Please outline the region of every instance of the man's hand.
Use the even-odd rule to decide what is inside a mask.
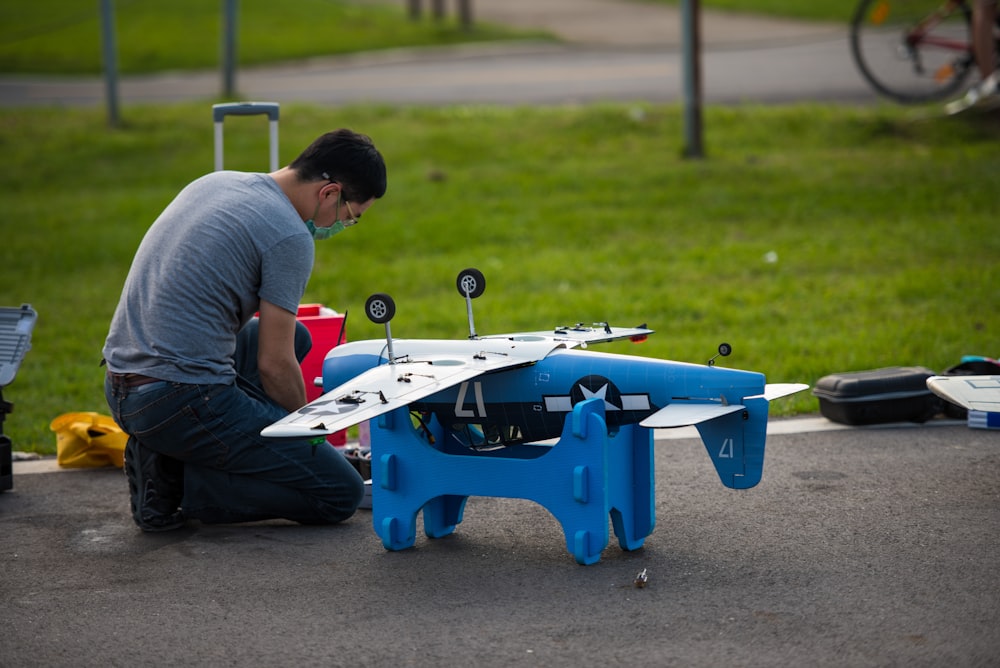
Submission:
[[[297,315],[266,301],[261,300],[260,307],[258,357],[258,365],[262,386],[269,397],[290,412],[297,410],[306,404],[306,390],[300,367],[295,355],[294,343]]]

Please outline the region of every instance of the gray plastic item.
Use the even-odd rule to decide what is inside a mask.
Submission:
[[[0,307],[0,388],[12,382],[25,355],[31,347],[30,343],[31,337],[37,318],[37,314],[29,304],[23,304],[20,308],[8,307]]]
[[[267,115],[269,122],[269,167],[272,172],[277,170],[279,165],[278,154],[278,127],[280,112],[280,104],[273,102],[239,102],[235,103],[223,103],[213,105],[214,140],[214,167],[215,171],[223,170],[224,158],[223,124],[226,116],[234,115],[238,116]]]

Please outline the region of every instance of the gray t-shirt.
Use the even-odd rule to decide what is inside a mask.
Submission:
[[[103,351],[109,370],[147,375],[166,380],[194,384],[231,383],[235,378],[233,357],[237,332],[255,313],[263,299],[295,314],[312,270],[315,244],[303,221],[276,182],[269,175],[224,171],[202,176],[182,190],[148,230],[137,251],[123,289]]]

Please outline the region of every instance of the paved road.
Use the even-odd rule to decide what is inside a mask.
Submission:
[[[305,101],[336,105],[357,102],[436,104],[445,103],[552,104],[609,100],[678,101],[682,95],[681,25],[676,10],[656,5],[608,0],[482,0],[475,5],[482,20],[546,28],[566,41],[562,44],[524,43],[476,45],[444,49],[404,50],[241,70],[237,80],[241,99],[264,99],[282,102]],[[704,98],[707,103],[830,101],[870,103],[877,99],[855,70],[848,51],[845,25],[817,24],[706,12],[701,17],[705,44],[702,65]],[[0,106],[102,104],[105,95],[101,78],[0,76]],[[218,72],[199,72],[123,78],[119,87],[124,103],[153,103],[216,97],[221,87]]]
[[[238,81],[243,98],[283,102],[302,101],[337,105],[358,102],[434,104],[484,103],[507,104],[543,103],[550,104],[611,100],[668,102],[682,99],[682,58],[676,50],[618,50],[608,47],[522,45],[515,48],[473,47],[451,50],[331,59],[307,63],[242,71]],[[817,43],[713,51],[704,54],[704,100],[709,103],[777,103],[807,101],[873,102],[876,98],[849,65],[844,39],[833,38]],[[101,105],[105,90],[98,79],[30,79],[0,77],[0,105],[13,106],[48,104],[73,105]],[[149,103],[211,98],[219,91],[219,77],[212,72],[123,79],[121,86],[122,99],[129,103]]]
[[[128,519],[125,482],[119,469],[28,474],[16,463],[13,491],[0,494],[0,628],[0,664],[7,666],[133,666],[137,665],[342,666],[719,666],[994,666],[1000,664],[1000,490],[1000,433],[947,425],[777,433],[770,437],[764,481],[751,491],[735,492],[721,487],[699,440],[682,437],[658,441],[656,451],[656,529],[639,551],[624,553],[613,540],[598,564],[579,567],[566,549],[561,529],[552,516],[532,502],[473,497],[455,535],[434,541],[419,536],[415,548],[400,552],[384,551],[365,511],[340,527],[318,528],[271,522],[242,526],[192,526],[169,534],[142,535]],[[635,588],[634,577],[645,568],[648,586]]]

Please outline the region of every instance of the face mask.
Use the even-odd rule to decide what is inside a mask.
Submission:
[[[343,221],[339,220],[335,221],[331,226],[317,228],[314,223],[314,219],[310,218],[304,223],[315,241],[323,241],[328,239],[345,229],[345,225]],[[320,207],[318,204],[314,216],[318,213]],[[340,202],[340,195],[338,195],[338,210]]]
[[[329,227],[321,227],[317,228],[314,224],[313,218],[304,222],[308,230],[316,241],[321,241],[326,240],[345,229],[344,223],[339,220]]]

